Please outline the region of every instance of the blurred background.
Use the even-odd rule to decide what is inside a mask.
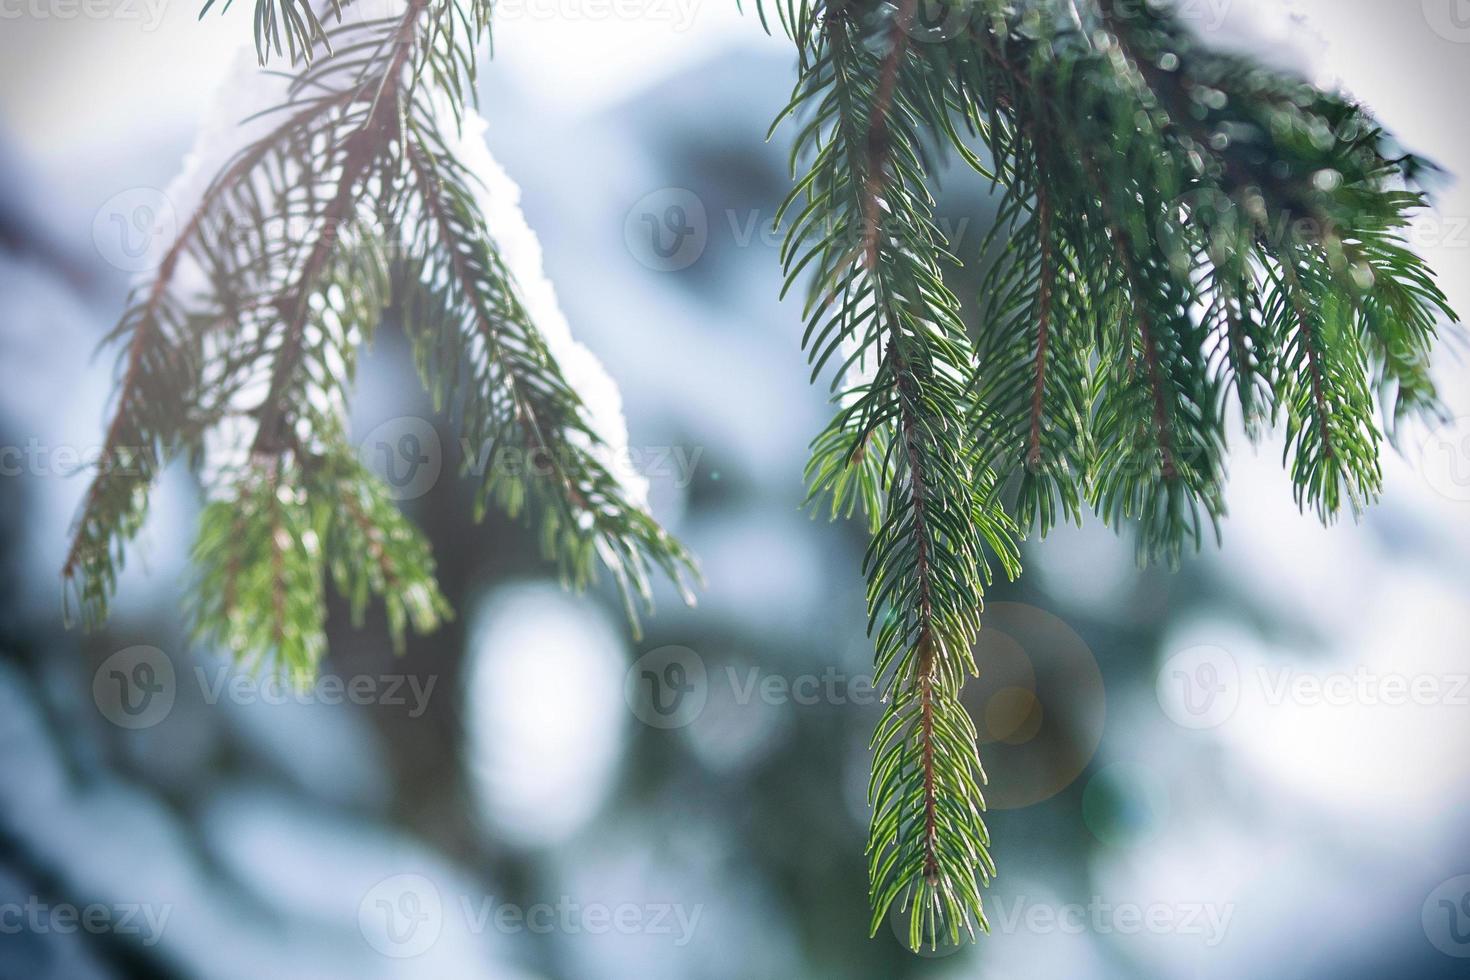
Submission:
[[[323,682],[303,693],[235,673],[219,652],[188,643],[179,606],[199,496],[182,469],[165,479],[103,632],[63,629],[58,569],[86,476],[76,471],[101,440],[113,353],[94,354],[150,244],[135,237],[190,144],[215,83],[251,32],[245,7],[199,20],[193,0],[17,0],[0,10],[0,902],[0,977],[624,978],[1447,977],[1470,975],[1470,379],[1462,347],[1446,343],[1439,376],[1456,422],[1401,433],[1382,502],[1357,522],[1324,529],[1296,511],[1277,443],[1234,441],[1225,540],[1174,572],[1135,569],[1131,544],[1092,524],[1028,546],[1023,580],[994,588],[968,703],[980,729],[999,876],[986,897],[993,934],[972,947],[909,954],[885,925],[869,940],[865,869],[867,741],[876,719],[859,568],[864,529],[802,512],[804,448],[829,411],[803,364],[797,303],[780,304],[774,209],[789,188],[787,129],[764,138],[793,81],[792,52],[725,0],[505,0],[480,91],[492,150],[514,179],[573,328],[621,384],[635,467],[650,479],[654,512],[698,554],[708,584],[691,610],[666,591],[636,642],[608,591],[561,592],[525,527],[493,517],[474,526],[457,436],[426,404],[391,323],[362,369],[352,424],[366,451],[409,430],[431,444],[438,475],[415,483],[402,505],[431,537],[456,620],[394,658],[379,615],[356,631],[336,607]],[[1464,92],[1470,89],[1470,5],[1460,0],[1181,0],[1202,32],[1352,90],[1412,148],[1448,169],[1415,235],[1457,309],[1470,313],[1470,192]],[[991,213],[982,182],[952,173],[941,208],[961,255],[978,251]]]

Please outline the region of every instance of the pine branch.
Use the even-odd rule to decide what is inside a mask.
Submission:
[[[1321,280],[1321,271],[1288,244],[1271,274],[1266,306],[1268,320],[1295,326],[1283,343],[1282,377],[1279,389],[1287,410],[1288,454],[1298,504],[1315,503],[1320,519],[1327,521],[1340,510],[1345,499],[1356,513],[1377,496],[1383,482],[1378,460],[1380,436],[1373,418],[1371,397],[1367,385],[1367,364],[1350,323],[1351,305],[1337,293],[1334,282]]]
[[[192,603],[198,637],[215,640],[236,651],[252,670],[269,664],[300,684],[312,679],[324,650],[325,607],[321,588],[323,565],[320,540],[315,531],[312,509],[297,466],[270,459],[240,476],[233,499],[210,503],[202,515],[193,559],[202,572]]]
[[[325,28],[309,0],[257,0],[254,15],[254,32],[257,55],[261,65],[266,64],[272,52],[278,56],[288,54],[290,63],[312,59],[314,49],[319,46],[330,49],[329,42]],[[201,21],[214,6],[217,0],[207,0],[199,14]],[[332,11],[340,23],[342,12],[340,4],[333,0]],[[222,11],[227,12],[234,0],[226,0],[221,6]]]
[[[978,444],[994,448],[996,469],[1005,477],[1017,480],[1014,512],[1021,528],[1037,527],[1043,534],[1061,520],[1081,521],[1079,482],[1088,460],[1088,395],[1093,383],[1087,356],[1090,345],[1088,332],[1079,326],[1087,321],[1091,300],[1066,232],[1052,199],[1051,185],[1038,158],[1033,163],[1034,206],[1018,193],[1004,199],[993,234],[1007,236],[1006,249],[990,269],[980,292],[984,300],[975,371],[976,405],[985,407],[973,418]]]
[[[957,698],[978,624],[979,595],[988,576],[987,550],[997,553],[1009,570],[1015,561],[1011,524],[994,507],[995,487],[966,426],[970,396],[965,389],[974,359],[953,296],[942,281],[939,263],[948,257],[932,217],[917,127],[947,114],[940,75],[910,47],[903,25],[916,6],[908,2],[892,14],[873,14],[851,7],[828,9],[819,19],[793,15],[804,76],[793,109],[809,105],[815,115],[798,136],[798,150],[810,149],[814,162],[781,211],[799,210],[783,250],[789,285],[812,265],[805,341],[816,376],[841,352],[837,416],[813,446],[812,497],[831,495],[834,512],[865,506],[875,533],[864,562],[877,668],[890,702],[873,742],[875,753],[869,852],[875,931],[895,902],[906,914],[914,945],[987,928],[975,878],[991,874],[973,726]]]
[[[967,6],[955,35],[910,43],[917,0],[783,1],[774,9],[797,48],[799,83],[781,118],[798,118],[794,159],[810,162],[776,218],[790,221],[781,256],[787,291],[806,280],[803,344],[815,379],[830,375],[835,416],[811,446],[810,498],[845,516],[864,511],[872,538],[863,562],[876,667],[889,703],[875,735],[868,852],[874,930],[898,903],[913,947],[987,927],[979,888],[993,873],[973,724],[959,699],[993,558],[1017,574],[1016,531],[1080,519],[1083,501],[1112,525],[1137,524],[1140,557],[1176,560],[1222,518],[1227,398],[1232,390],[1253,438],[1285,416],[1287,460],[1299,505],[1328,520],[1380,491],[1380,442],[1405,418],[1439,408],[1428,366],[1441,319],[1455,319],[1426,265],[1402,242],[1401,229],[1424,200],[1413,180],[1428,164],[1400,151],[1361,107],[1298,79],[1205,47],[1166,10],[1132,5],[1126,18],[1107,0],[984,0]],[[197,627],[249,659],[306,679],[320,662],[328,576],[360,619],[371,596],[383,598],[395,643],[448,615],[426,546],[347,449],[344,418],[356,354],[386,307],[399,311],[425,385],[492,456],[475,507],[539,514],[542,543],[573,587],[608,568],[632,611],[657,566],[682,587],[690,558],[647,514],[641,489],[610,472],[611,441],[572,383],[591,357],[526,303],[484,216],[495,202],[465,138],[476,45],[489,31],[485,0],[423,0],[341,9],[256,0],[256,50],[301,63],[259,134],[222,166],[153,279],[138,288],[113,338],[126,344],[102,468],[88,490],[63,572],[87,620],[100,619],[160,468],[180,454],[195,461],[208,495],[198,546]],[[956,260],[935,224],[931,188],[937,157],[953,154],[1000,188],[1000,255],[986,277],[978,335],[972,342],[942,270]],[[1002,481],[1019,490],[1009,512],[1000,502]],[[137,474],[114,464],[131,447]]]
[[[1361,107],[1242,57],[1212,52],[1157,6],[1116,14],[1110,0],[988,1],[940,12],[957,32],[909,44],[914,2],[792,2],[774,8],[798,50],[799,85],[778,119],[799,118],[794,158],[812,161],[777,216],[790,221],[782,257],[787,290],[807,278],[804,342],[816,377],[830,371],[838,412],[814,443],[807,471],[813,503],[830,496],[833,517],[865,510],[874,537],[864,562],[879,670],[893,699],[875,739],[870,865],[875,928],[895,900],[909,912],[908,942],[916,947],[985,923],[976,882],[990,875],[972,725],[956,698],[978,622],[987,550],[1014,570],[1009,521],[1043,534],[1062,519],[1080,521],[1083,501],[1113,526],[1136,525],[1140,558],[1176,561],[1222,518],[1227,396],[1233,391],[1253,439],[1285,413],[1288,459],[1299,504],[1330,520],[1346,503],[1356,508],[1377,493],[1379,433],[1369,389],[1378,388],[1387,425],[1437,404],[1427,368],[1439,318],[1453,316],[1428,270],[1397,235],[1423,197],[1408,186],[1425,163],[1398,153]],[[932,157],[950,151],[1000,188],[999,220],[978,256],[1004,244],[982,285],[980,322],[973,350],[939,269],[951,258],[931,219]],[[1008,515],[995,490],[1000,479],[1017,491]]]
[[[471,444],[490,446],[489,459],[497,461],[503,448],[544,463],[545,472],[525,480],[510,467],[491,465],[476,501],[477,513],[493,498],[513,517],[520,512],[528,489],[542,499],[542,540],[548,555],[559,559],[564,580],[580,589],[594,574],[596,560],[612,572],[636,630],[635,599],[650,600],[650,565],[657,565],[680,587],[693,566],[688,554],[635,504],[594,451],[601,441],[588,420],[585,406],[560,373],[494,251],[466,177],[442,142],[416,126],[405,143],[406,164],[420,193],[423,207],[422,238],[412,251],[423,256],[411,280],[422,290],[422,301],[408,301],[405,328],[414,343],[421,374],[440,406],[454,403]],[[468,383],[458,384],[463,364]],[[437,321],[447,313],[451,323]]]
[[[184,454],[197,463],[208,495],[195,556],[200,573],[192,603],[197,634],[228,646],[243,660],[309,680],[325,650],[326,584],[329,576],[360,622],[370,597],[382,598],[395,645],[402,650],[406,630],[431,631],[450,611],[436,585],[428,546],[349,449],[344,423],[357,355],[387,308],[400,312],[426,384],[443,404],[451,392],[471,441],[510,440],[553,461],[549,480],[533,467],[491,467],[477,510],[489,495],[514,516],[530,501],[541,515],[544,546],[571,586],[585,586],[601,563],[615,575],[632,616],[635,597],[650,601],[652,567],[679,582],[694,570],[690,557],[647,513],[638,490],[624,486],[607,466],[612,454],[561,366],[523,302],[482,215],[486,202],[455,148],[474,76],[474,48],[487,30],[486,8],[476,0],[409,0],[358,10],[353,22],[327,31],[320,51],[283,84],[284,99],[251,122],[261,133],[229,158],[120,330],[132,343],[110,441],[137,438],[154,451],[141,478],[126,485],[103,471],[88,492],[65,573],[93,622],[104,614],[125,544],[142,522],[149,487],[166,460]]]

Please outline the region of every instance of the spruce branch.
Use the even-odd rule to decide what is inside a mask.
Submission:
[[[1011,523],[994,504],[996,488],[967,425],[972,354],[955,297],[941,279],[946,245],[933,221],[919,127],[947,116],[942,75],[911,53],[903,18],[913,17],[915,3],[876,19],[844,6],[793,19],[804,74],[791,111],[808,105],[813,115],[798,137],[798,153],[809,150],[814,160],[781,212],[799,210],[783,250],[789,286],[812,265],[805,341],[815,376],[842,353],[834,384],[839,409],[828,430],[813,443],[812,499],[830,494],[834,511],[865,506],[875,532],[863,564],[868,580],[869,629],[876,635],[876,667],[888,704],[876,734],[868,851],[875,931],[895,904],[908,916],[906,928],[914,946],[987,928],[975,878],[991,872],[975,731],[958,698],[978,624],[978,597],[990,575],[987,553],[997,553],[1009,569],[1015,560]]]
[[[414,125],[405,143],[406,164],[418,191],[423,220],[414,222],[421,236],[410,251],[423,256],[410,280],[402,311],[421,374],[439,406],[454,404],[470,443],[487,446],[492,462],[506,452],[535,464],[527,480],[512,467],[491,465],[476,497],[476,511],[481,514],[491,498],[514,517],[522,510],[529,491],[541,503],[543,548],[560,563],[563,579],[577,589],[588,583],[599,563],[612,572],[636,630],[636,600],[650,600],[650,569],[656,566],[681,588],[692,563],[682,548],[628,494],[595,451],[602,441],[589,421],[585,406],[557,367],[490,242],[469,179],[438,135]]]
[[[489,205],[477,129],[467,130],[476,48],[488,28],[484,6],[471,0],[389,0],[354,5],[355,17],[327,31],[315,56],[277,83],[279,100],[245,123],[256,134],[226,160],[114,335],[129,342],[107,445],[144,445],[141,472],[128,478],[103,468],[87,492],[63,575],[89,623],[103,618],[127,544],[143,520],[149,487],[169,458],[188,456],[209,495],[194,556],[200,574],[190,604],[198,635],[228,646],[244,661],[308,680],[325,650],[326,588],[332,582],[359,623],[371,597],[382,599],[395,645],[401,650],[407,629],[428,632],[449,614],[426,542],[398,511],[382,484],[356,462],[344,421],[358,354],[387,309],[397,312],[413,345],[419,371],[441,408],[454,408],[468,439],[491,445],[492,463],[475,509],[479,518],[489,497],[511,514],[540,514],[543,545],[571,586],[584,587],[602,565],[617,581],[636,630],[636,601],[651,602],[651,570],[662,569],[689,595],[684,579],[695,572],[689,555],[648,515],[641,485],[614,476],[603,427],[566,378],[562,359],[571,356],[584,376],[601,370],[582,347],[550,344],[500,255],[485,215]],[[537,454],[551,467],[503,465],[495,450],[508,444]],[[479,152],[478,173],[464,159]]]
[[[1135,526],[1140,558],[1176,561],[1223,518],[1227,423],[1232,395],[1254,439],[1281,423],[1297,503],[1325,521],[1367,505],[1381,490],[1380,446],[1404,419],[1439,410],[1429,364],[1441,322],[1455,316],[1402,230],[1426,201],[1415,180],[1430,165],[1400,150],[1362,107],[1292,76],[1204,46],[1167,9],[1101,0],[974,0],[949,10],[957,30],[916,36],[917,0],[776,0],[777,20],[796,44],[799,80],[781,119],[794,118],[797,183],[782,206],[784,293],[805,282],[803,344],[815,379],[829,376],[835,415],[811,445],[810,502],[842,515],[864,512],[871,538],[863,563],[877,671],[887,704],[875,734],[868,851],[873,930],[896,910],[915,949],[987,929],[980,889],[993,875],[974,725],[960,699],[993,562],[1018,575],[1018,534],[1082,519],[1084,504],[1114,527]],[[256,0],[257,58],[287,55],[293,72],[204,190],[156,274],[137,287],[112,339],[124,346],[101,466],[86,494],[62,572],[84,620],[101,619],[160,468],[181,455],[195,465],[208,494],[196,550],[195,626],[248,661],[307,679],[321,660],[328,580],[360,618],[372,597],[382,598],[395,644],[448,616],[426,544],[350,452],[344,420],[357,354],[386,308],[399,313],[425,387],[492,459],[475,504],[538,517],[542,545],[574,587],[609,569],[632,614],[658,568],[682,587],[693,562],[648,514],[641,489],[613,476],[609,433],[584,400],[587,356],[529,296],[496,245],[494,179],[477,155],[471,93],[477,44],[489,33],[485,0],[363,0],[349,8]],[[953,154],[998,189],[1000,256],[985,276],[973,337],[943,270],[991,250],[955,256],[935,223],[933,186],[939,159]]]
[[[325,27],[309,0],[257,0],[254,15],[254,36],[258,59],[262,65],[266,64],[273,50],[276,55],[287,54],[291,63],[301,60],[310,60],[315,48],[330,46]],[[216,0],[207,0],[199,14],[201,20],[214,7]],[[333,13],[340,22],[342,13],[341,4],[333,0]],[[227,13],[234,0],[226,0],[221,6],[221,11]]]
[[[1428,363],[1440,321],[1455,319],[1426,265],[1403,243],[1402,228],[1425,200],[1413,182],[1430,165],[1398,150],[1362,107],[1292,76],[1204,46],[1166,9],[1096,0],[978,0],[939,11],[946,30],[919,32],[912,0],[788,0],[773,7],[797,49],[798,87],[777,120],[798,120],[793,160],[810,162],[776,217],[787,225],[784,290],[807,280],[804,343],[816,377],[830,372],[837,415],[813,443],[807,471],[813,503],[828,497],[833,517],[865,510],[873,539],[864,562],[879,671],[891,700],[875,739],[869,881],[876,928],[896,900],[907,913],[910,946],[955,940],[985,918],[977,886],[992,874],[972,722],[957,700],[988,579],[987,553],[1016,573],[1013,534],[1081,520],[1084,503],[1114,527],[1135,526],[1140,559],[1177,560],[1218,529],[1223,513],[1228,404],[1232,393],[1253,439],[1285,419],[1287,461],[1299,505],[1326,520],[1377,495],[1381,436],[1403,418],[1438,409]],[[1002,246],[984,279],[973,343],[940,270],[954,259],[931,219],[934,158],[951,152],[999,189],[998,222],[974,260]]]

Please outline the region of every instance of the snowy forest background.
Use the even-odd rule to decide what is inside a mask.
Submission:
[[[862,633],[861,528],[809,520],[800,510],[805,447],[826,416],[798,352],[798,305],[782,304],[771,214],[789,185],[783,139],[762,141],[793,80],[790,52],[722,0],[505,2],[480,88],[491,150],[516,183],[568,320],[621,386],[634,462],[649,480],[654,513],[699,555],[708,583],[693,611],[667,593],[636,643],[607,590],[578,599],[558,590],[526,529],[495,516],[471,526],[458,444],[426,402],[391,325],[363,367],[352,423],[368,452],[415,434],[442,471],[405,491],[404,508],[430,535],[457,619],[395,659],[379,616],[357,631],[334,609],[327,685],[297,698],[227,674],[225,661],[188,643],[177,608],[198,501],[185,472],[171,473],[105,630],[88,636],[62,629],[58,569],[83,480],[70,472],[99,440],[112,356],[91,357],[149,248],[132,223],[177,172],[213,88],[249,35],[245,9],[197,21],[193,2],[7,5],[0,34],[0,737],[0,977],[512,977],[516,978],[1461,976],[1470,948],[1470,573],[1470,422],[1402,434],[1403,453],[1386,458],[1386,499],[1361,522],[1324,530],[1292,507],[1274,447],[1233,449],[1225,543],[1171,573],[1134,570],[1131,544],[1091,525],[1029,548],[1025,580],[994,590],[986,677],[966,691],[986,741],[999,878],[987,898],[995,933],[975,947],[917,959],[885,931],[869,942],[863,856],[871,646]],[[1350,85],[1407,144],[1450,170],[1416,239],[1457,309],[1470,312],[1470,132],[1462,120],[1470,69],[1470,9],[1456,0],[1189,1],[1202,30]],[[117,655],[155,647],[173,669],[170,707],[139,722],[106,696]],[[671,721],[636,696],[645,668],[661,677],[670,658],[704,667],[693,709]],[[948,195],[941,211],[957,237],[978,244],[989,218],[983,197]],[[1442,389],[1458,416],[1470,416],[1464,344],[1442,360]],[[64,908],[98,909],[99,928],[65,928]]]

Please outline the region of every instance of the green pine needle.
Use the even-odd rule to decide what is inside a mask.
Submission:
[[[873,929],[898,908],[912,948],[959,940],[987,927],[978,888],[992,877],[974,729],[958,697],[979,622],[989,554],[1016,575],[1015,534],[1082,520],[1084,505],[1114,527],[1134,527],[1140,558],[1175,562],[1218,531],[1224,508],[1227,407],[1232,396],[1256,439],[1285,418],[1287,460],[1299,504],[1326,520],[1369,503],[1380,491],[1379,443],[1401,418],[1438,407],[1428,363],[1440,319],[1455,319],[1431,273],[1399,236],[1409,214],[1426,202],[1409,184],[1425,164],[1400,152],[1361,107],[1242,57],[1209,51],[1166,11],[1138,4],[1116,14],[1109,0],[973,0],[926,12],[938,31],[916,24],[917,0],[785,3],[772,4],[797,49],[800,79],[779,119],[798,125],[793,161],[806,164],[777,221],[786,223],[786,289],[807,282],[805,343],[816,377],[830,375],[838,412],[814,442],[807,472],[814,504],[829,498],[832,517],[864,510],[873,538],[865,562],[876,662],[890,700],[874,741],[869,852]],[[964,263],[1001,251],[985,277],[973,343],[940,270],[953,259],[931,216],[935,158],[948,151],[999,187],[999,218],[991,238]]]

